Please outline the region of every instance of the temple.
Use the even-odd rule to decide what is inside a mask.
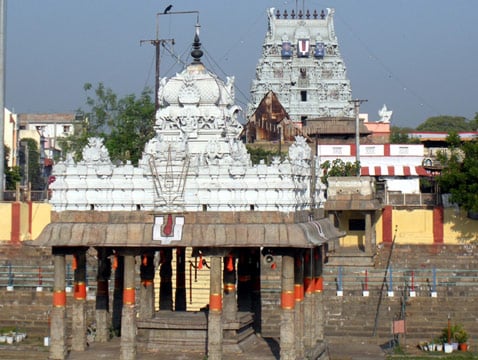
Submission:
[[[71,157],[55,165],[52,172],[56,180],[51,186],[52,221],[39,236],[38,245],[51,246],[55,265],[50,359],[65,359],[69,350],[67,343],[66,264],[71,260],[74,276],[73,325],[71,331],[71,351],[86,351],[86,288],[87,254],[94,253],[96,277],[96,341],[108,342],[110,323],[115,334],[121,335],[120,360],[135,359],[138,347],[159,352],[174,349],[200,348],[210,360],[227,358],[227,354],[243,351],[259,335],[280,338],[280,359],[315,358],[326,356],[322,312],[322,270],[327,244],[343,236],[323,214],[320,194],[317,188],[318,169],[305,138],[296,135],[285,158],[276,157],[269,166],[263,163],[254,166],[240,137],[243,127],[236,119],[240,108],[234,103],[234,77],[222,81],[201,63],[202,51],[197,31],[191,54],[193,60],[182,72],[173,77],[160,79],[159,106],[155,119],[155,137],[147,143],[138,165],[113,163],[101,138],[91,138],[83,151],[83,159],[77,162]],[[194,293],[187,299],[187,283],[193,282],[191,268],[206,274],[208,295],[200,311],[191,311]],[[316,113],[348,114],[348,82],[342,79],[345,89],[338,98]],[[309,40],[335,44],[333,34],[313,32]],[[331,30],[331,13],[321,20],[323,31]],[[338,56],[334,56],[331,68],[342,71]],[[301,117],[297,109],[291,114]],[[295,108],[292,99],[288,107]],[[271,36],[279,36],[271,29]]]
[[[268,11],[268,30],[263,43],[262,55],[256,69],[256,76],[251,85],[251,100],[247,113],[247,142],[276,140],[280,131],[282,140],[289,141],[298,131],[305,136],[316,137],[320,136],[322,141],[335,141],[353,140],[355,133],[355,111],[353,102],[351,85],[346,73],[346,67],[340,52],[339,45],[334,26],[334,9],[306,11],[281,11],[273,8]],[[278,118],[264,118],[261,104],[265,98],[270,97],[269,93],[273,93],[277,102],[275,109],[282,105],[285,115]],[[362,138],[370,134],[361,119],[359,131]]]

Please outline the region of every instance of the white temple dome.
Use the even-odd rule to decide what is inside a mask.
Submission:
[[[221,93],[225,91],[225,86],[223,82],[207,71],[203,64],[193,64],[187,67],[184,71],[169,79],[164,85],[162,91],[163,96],[159,100],[164,105],[182,105],[186,104],[205,105],[217,105],[220,99]]]

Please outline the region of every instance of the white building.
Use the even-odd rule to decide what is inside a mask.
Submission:
[[[421,166],[424,160],[424,146],[421,144],[380,144],[360,145],[358,155],[355,145],[346,144],[344,145],[318,145],[317,151],[320,165],[328,160],[332,162],[336,159],[340,159],[345,162],[351,162],[360,161],[362,176],[373,176],[386,181],[387,190],[400,192],[408,194],[416,194],[420,193],[420,185],[419,180],[420,176],[429,176],[425,169]]]
[[[17,164],[18,148],[18,115],[6,108],[4,110],[4,145],[10,149],[10,155],[8,159],[8,167],[12,167]]]
[[[58,155],[60,155],[61,150],[58,144],[58,139],[64,137],[74,134],[75,126],[78,122],[74,113],[45,113],[41,114],[31,113],[23,113],[18,115],[20,134],[20,138],[32,138],[38,141],[39,147],[40,150],[44,150],[45,159],[53,160]]]

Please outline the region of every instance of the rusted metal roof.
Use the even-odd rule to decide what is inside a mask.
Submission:
[[[284,247],[307,248],[317,246],[345,235],[334,227],[326,218],[304,223],[245,224],[183,224],[181,239],[168,241],[153,240],[153,223],[79,223],[58,222],[48,224],[33,245],[37,246],[68,247],[84,246],[89,247],[97,246],[108,247],[161,247],[165,246],[198,247]]]

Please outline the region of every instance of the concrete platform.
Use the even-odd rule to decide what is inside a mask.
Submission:
[[[363,342],[349,341],[343,340],[339,343],[330,343],[328,353],[330,360],[374,360],[385,359],[386,353],[377,341]],[[280,359],[280,351],[276,340],[270,339],[264,339],[257,337],[255,342],[245,351],[241,353],[229,353],[225,355],[224,359],[245,360],[276,360]],[[70,360],[112,359],[118,359],[120,342],[117,338],[105,344],[96,343],[92,345],[84,352],[71,352],[68,358]],[[145,352],[138,349],[137,356],[137,360],[203,360],[206,355],[202,352],[187,351],[165,352]]]
[[[279,348],[276,342],[272,341],[267,341],[257,336],[255,340],[250,342],[250,345],[245,352],[239,353],[228,353],[225,358],[240,360],[273,360],[280,359],[279,354]],[[107,343],[95,343],[88,347],[87,351],[81,352],[71,352],[68,357],[68,360],[114,359],[119,359],[120,339],[116,338]],[[148,352],[138,348],[136,360],[201,360],[205,359],[205,353],[202,351],[184,351],[180,349],[174,352]]]
[[[330,360],[376,360],[385,359],[387,351],[379,339],[368,338],[360,340],[355,338],[339,337],[330,340],[327,353]],[[275,339],[264,339],[257,337],[243,353],[227,353],[223,359],[246,360],[276,360],[280,359],[280,352],[278,344]],[[115,338],[107,343],[93,343],[83,352],[70,352],[67,358],[68,360],[119,359],[120,342],[120,338]],[[30,344],[26,341],[12,346],[0,346],[0,359],[17,360],[35,359],[36,360],[48,360],[48,348]],[[138,346],[137,353],[137,360],[204,360],[205,356],[204,352],[198,351],[186,351],[179,349],[175,352],[148,352]]]

